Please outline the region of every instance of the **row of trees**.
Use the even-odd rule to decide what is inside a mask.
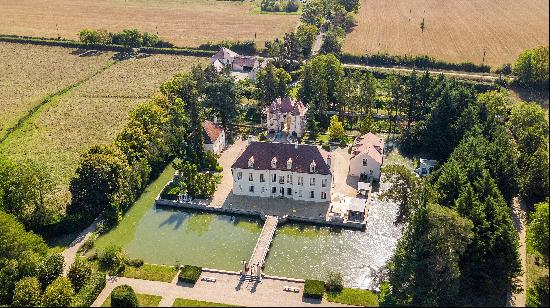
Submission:
[[[281,11],[290,12],[294,12],[298,11],[299,7],[299,1],[297,0],[262,0],[260,4],[261,11],[270,12],[283,12]]]
[[[315,25],[305,24],[301,24],[296,30],[295,32],[286,33],[282,40],[278,39],[278,38],[271,42],[266,42],[267,55],[273,59],[272,63],[276,66],[291,71],[300,67],[304,59],[310,57],[313,45],[319,30]]]
[[[84,29],[79,32],[79,40],[84,43],[89,44],[97,44],[104,45],[109,44],[120,45],[132,48],[147,47],[154,47],[165,48],[174,47],[174,45],[168,42],[162,40],[155,34],[140,31],[136,29],[125,29],[120,32],[114,32],[116,33],[109,32],[103,29]]]

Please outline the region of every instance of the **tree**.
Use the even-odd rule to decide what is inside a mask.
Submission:
[[[110,245],[102,250],[98,251],[98,260],[100,265],[102,269],[108,270],[113,273],[119,273],[124,267],[126,256],[124,252],[121,247],[114,245]]]
[[[403,108],[405,99],[405,87],[403,82],[400,76],[396,75],[390,75],[386,80],[386,84],[388,91],[388,93],[391,98],[389,108],[390,125],[389,132],[391,135],[394,131],[397,124],[397,112]],[[395,112],[395,115],[392,114]]]
[[[45,258],[39,266],[37,270],[37,276],[42,286],[45,287],[47,286],[63,274],[64,259],[62,255],[58,253],[54,253]]]
[[[258,72],[256,81],[256,85],[258,89],[258,97],[261,103],[262,108],[263,107],[267,106],[277,98],[283,98],[287,96],[288,90],[288,84],[291,80],[291,76],[283,69],[275,67],[274,65],[270,63],[266,67],[262,69]]]
[[[223,72],[219,73],[215,72],[212,79],[207,82],[205,88],[205,99],[204,106],[211,108],[216,116],[220,118],[222,126],[226,129],[228,129],[235,119],[237,115],[237,108],[240,101],[237,87],[235,82],[235,78],[230,75],[229,72]]]
[[[12,306],[17,307],[36,307],[40,305],[41,285],[36,277],[24,277],[16,283],[15,288],[12,304]]]
[[[45,256],[48,251],[48,246],[41,237],[32,232],[26,231],[24,226],[12,215],[8,214],[1,210],[0,211],[0,259],[13,259],[20,260],[24,259],[25,255],[29,255],[35,253],[41,256]]]
[[[337,116],[333,115],[330,120],[330,125],[328,129],[329,137],[331,141],[345,141],[346,137],[345,131],[343,127],[342,122],[339,121]]]
[[[530,221],[528,225],[527,240],[529,247],[533,249],[542,255],[547,267],[548,266],[549,254],[549,204],[547,199],[547,201],[539,203],[535,205],[535,210],[530,216]]]
[[[84,29],[79,32],[79,40],[84,43],[87,44],[107,44],[111,43],[109,35],[106,30],[101,30],[103,29],[98,30],[88,29]]]
[[[138,299],[134,291],[130,286],[126,285],[122,285],[114,288],[111,294],[111,307],[139,307]]]
[[[398,244],[395,254],[388,265],[389,273],[389,288],[385,288],[382,304],[422,306],[445,306],[456,305],[458,299],[461,274],[459,267],[460,259],[472,237],[472,222],[467,219],[461,217],[454,211],[435,204],[429,204],[425,207],[421,207],[414,211],[404,234]]]
[[[41,305],[45,307],[69,307],[71,302],[74,291],[72,286],[70,280],[64,277],[59,277],[53,281],[50,285],[48,285],[42,297]]]
[[[139,30],[135,29],[124,29],[122,32],[116,33],[112,35],[112,43],[115,44],[121,45],[132,48],[138,48],[143,46],[143,37]]]
[[[323,54],[339,54],[341,51],[342,43],[340,38],[337,32],[333,31],[330,31],[325,34],[323,42],[320,49],[320,53]]]
[[[339,0],[338,2],[343,5],[347,12],[352,12],[357,13],[360,6],[360,4],[359,0]]]
[[[540,47],[524,50],[518,57],[513,67],[513,72],[517,77],[517,82],[524,86],[533,87],[543,89],[548,89],[549,79],[548,80],[549,72],[549,51],[548,46],[540,46]]]
[[[329,272],[328,271],[325,287],[327,291],[337,293],[343,290],[344,286],[344,283],[342,275],[338,272],[331,272],[333,271]]]
[[[320,30],[314,25],[304,24],[300,24],[296,31],[296,35],[300,45],[302,49],[302,54],[304,58],[310,58],[313,45]]]
[[[410,213],[414,210],[413,205],[413,192],[418,188],[418,181],[416,177],[406,166],[395,164],[386,166],[382,170],[384,176],[391,185],[389,189],[382,193],[381,197],[386,200],[390,200],[397,203],[399,206],[399,211],[395,223],[397,224],[401,224],[406,222]]]
[[[324,23],[325,19],[324,20],[325,8],[325,0],[313,0],[311,1],[307,1],[303,8],[301,17],[301,21],[306,24],[315,25],[313,26],[320,27]]]
[[[90,264],[81,258],[77,258],[74,263],[70,267],[67,276],[70,280],[76,292],[78,292],[86,283],[92,275],[92,268]]]
[[[284,63],[284,67],[289,70],[293,70],[297,68],[300,64],[303,59],[303,49],[298,37],[293,31],[289,33],[285,33],[282,49],[284,59],[285,59]]]

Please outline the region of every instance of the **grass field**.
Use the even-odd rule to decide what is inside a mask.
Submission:
[[[341,292],[337,293],[326,293],[326,297],[327,301],[332,302],[345,304],[350,305],[366,307],[379,307],[378,295],[370,290],[362,290],[358,289],[344,288]]]
[[[262,48],[265,41],[280,37],[285,33],[293,30],[299,19],[299,15],[283,14],[260,14],[256,12],[257,3],[248,1],[184,0],[98,0],[94,1],[78,0],[54,0],[46,1],[24,0],[2,0],[0,4],[0,33],[34,36],[76,38],[79,31],[84,28],[104,28],[110,31],[118,31],[124,28],[134,28],[154,33],[177,45],[193,47],[208,41],[255,39]]]
[[[61,90],[79,81],[89,77],[108,63],[114,53],[104,53],[100,55],[87,57],[79,57],[75,50],[58,47],[51,47],[6,43],[0,42],[0,141],[10,127],[14,127],[19,120],[26,115],[28,111],[35,107],[48,95]]]
[[[57,184],[60,204],[66,203],[70,198],[68,185],[79,162],[80,155],[93,145],[110,143],[125,124],[128,117],[128,112],[141,102],[146,101],[158,88],[162,82],[177,73],[186,70],[193,64],[208,62],[207,58],[160,55],[156,55],[145,58],[125,60],[114,64],[85,82],[62,95],[55,97],[40,109],[4,141],[0,145],[0,152],[15,160],[30,158],[41,164],[52,176]],[[32,70],[25,74],[32,75]]]
[[[353,32],[347,35],[343,50],[354,54],[377,53],[429,55],[449,62],[461,62],[468,61],[481,64],[484,50],[486,54],[485,63],[494,67],[513,62],[522,50],[541,45],[548,45],[549,33],[549,4],[547,0],[504,0],[500,1],[488,0],[459,0],[451,1],[429,0],[361,0],[361,8],[357,16],[358,25]],[[425,29],[423,34],[420,27],[423,17],[425,21]]]
[[[121,275],[124,277],[147,280],[167,282],[172,282],[176,275],[177,271],[175,267],[165,266],[163,265],[149,264],[146,263],[139,267],[125,266],[124,271]]]
[[[173,307],[239,307],[241,306],[232,305],[202,301],[186,299],[181,298],[177,298],[174,302],[172,306]]]
[[[157,307],[160,302],[162,298],[161,296],[152,295],[144,294],[136,294],[137,300],[138,298],[139,307]],[[105,301],[103,303],[101,307],[111,307],[111,295],[109,295]]]

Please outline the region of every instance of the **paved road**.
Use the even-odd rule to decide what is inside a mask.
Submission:
[[[283,291],[284,286],[298,287],[303,290],[303,283],[264,278],[262,282],[240,281],[238,274],[211,272],[204,272],[201,277],[206,276],[216,278],[217,282],[207,282],[199,280],[194,286],[189,284],[180,284],[175,281],[171,283],[144,280],[121,277],[108,277],[107,285],[95,301],[91,307],[99,307],[110,294],[114,287],[125,284],[131,286],[136,293],[162,296],[159,306],[171,306],[176,298],[181,298],[245,306],[269,306],[273,307],[282,306],[322,306],[343,307],[348,306],[324,301],[311,301],[302,299],[302,292],[296,293]]]

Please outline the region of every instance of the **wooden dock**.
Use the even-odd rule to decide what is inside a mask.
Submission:
[[[254,248],[252,255],[248,264],[248,269],[243,278],[248,278],[261,279],[261,271],[264,265],[265,260],[271,243],[273,239],[278,223],[278,216],[270,216],[266,215],[265,217],[266,219],[260,235]]]

